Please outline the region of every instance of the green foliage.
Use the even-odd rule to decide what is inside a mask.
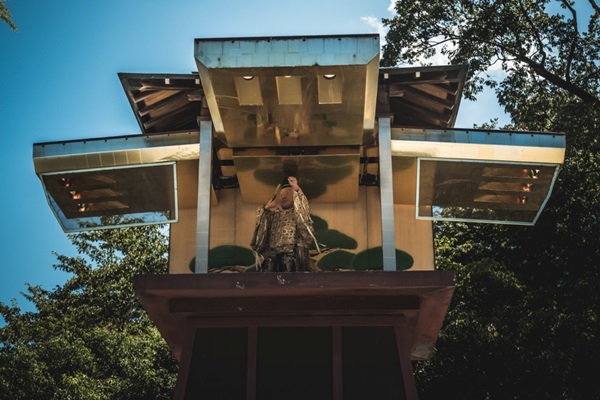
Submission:
[[[327,221],[322,218],[315,215],[311,214],[311,218],[313,221],[313,227],[315,231],[323,230],[328,229],[328,225]]]
[[[327,254],[322,258],[318,261],[317,266],[320,270],[325,271],[330,271],[334,270],[338,268],[350,268],[352,261],[354,257],[354,253],[349,252],[344,250],[337,250]]]
[[[457,272],[456,291],[437,345],[437,351],[430,361],[417,363],[415,369],[421,400],[442,398],[453,392],[463,399],[600,399],[600,394],[592,368],[600,354],[600,225],[600,141],[597,133],[600,122],[600,8],[597,2],[543,1],[455,1],[445,0],[430,2],[400,0],[396,2],[397,17],[385,21],[390,28],[384,58],[386,63],[425,61],[441,51],[454,63],[468,63],[471,68],[465,95],[472,98],[486,85],[494,89],[500,103],[513,121],[512,129],[565,132],[567,140],[567,156],[546,208],[534,228],[484,224],[436,223],[436,265],[441,269],[451,269]],[[496,64],[502,71],[489,71]]]
[[[351,265],[352,269],[359,270],[372,270],[383,269],[383,251],[381,246],[378,246],[364,250],[356,254]],[[396,269],[397,271],[410,269],[413,265],[414,261],[411,255],[401,250],[397,249],[395,250],[396,260]]]
[[[254,254],[251,250],[245,247],[234,245],[221,245],[209,250],[208,261],[208,269],[215,268],[242,266],[252,266],[256,261]],[[188,266],[191,272],[195,272],[195,266],[196,258],[193,257]],[[255,272],[257,268],[246,269],[246,272]]]
[[[134,274],[165,273],[167,268],[167,239],[157,226],[141,227],[94,231],[69,236],[81,256],[75,257],[57,255],[59,263],[55,268],[71,273],[72,277],[63,285],[49,291],[37,286],[28,286],[26,296],[36,307],[36,312],[22,312],[16,304],[8,305],[0,303],[0,314],[7,324],[0,329],[0,399],[171,399],[177,365],[164,341],[141,307],[133,291],[132,282]]]
[[[315,231],[315,236],[318,242],[329,248],[356,249],[357,245],[357,241],[353,238],[337,230],[331,229],[323,229]],[[314,242],[311,246],[311,248],[315,248]]]
[[[226,266],[233,266],[238,265],[245,266],[249,266],[255,263],[255,257],[253,253],[250,249],[241,246],[233,245],[221,245],[209,250],[209,259],[208,268],[216,268]]]
[[[400,0],[395,3],[397,14],[394,18],[383,20],[389,28],[382,64],[390,66],[400,62],[415,63],[424,62],[439,53],[448,57],[452,64],[469,64],[470,75],[465,89],[467,97],[472,99],[486,85],[498,89],[499,93],[508,93],[504,87],[509,86],[518,91],[513,94],[524,98],[531,94],[541,100],[536,94],[540,92],[568,93],[577,97],[585,103],[600,106],[598,82],[600,67],[594,60],[600,52],[600,29],[598,15],[600,10],[594,0],[588,1],[595,11],[585,27],[580,20],[583,9],[577,10],[573,1],[532,0],[510,1],[488,0],[443,0],[432,2],[426,1]],[[551,117],[543,102],[533,102],[528,104],[519,104],[542,116]],[[503,82],[496,81],[488,71],[497,65],[508,75]],[[498,95],[501,104],[509,108],[517,104],[511,98]]]

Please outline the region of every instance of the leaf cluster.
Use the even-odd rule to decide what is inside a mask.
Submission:
[[[34,312],[22,312],[14,301],[10,306],[0,302],[0,313],[6,324],[0,330],[0,399],[170,399],[175,380],[176,363],[164,341],[139,304],[132,287],[133,275],[140,273],[165,273],[167,262],[167,239],[158,226],[92,231],[69,236],[80,256],[74,257],[57,255],[58,263],[55,267],[72,275],[64,285],[48,290],[29,284],[25,296],[36,307]]]

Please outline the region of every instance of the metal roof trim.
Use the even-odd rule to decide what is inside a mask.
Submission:
[[[34,144],[33,151],[34,168],[37,174],[73,170],[99,168],[109,168],[119,166],[160,163],[170,161],[198,159],[199,155],[199,131],[183,131],[160,134],[124,136],[42,143]]]

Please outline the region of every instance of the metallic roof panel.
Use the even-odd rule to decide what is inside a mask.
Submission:
[[[380,54],[379,34],[366,34],[364,35],[308,36],[237,38],[211,38],[195,40],[195,56],[198,62],[208,69],[289,67],[319,65],[324,66],[351,65],[364,65]]]
[[[534,225],[551,193],[559,169],[559,165],[536,163],[519,163],[475,161],[469,160],[419,159],[417,179],[417,218],[438,220],[500,223],[505,224]]]
[[[565,135],[557,133],[472,130],[393,128],[391,142],[394,189],[394,202],[398,204],[417,204],[417,218],[428,219],[532,225],[537,219],[550,195],[560,165],[564,162],[565,150]],[[535,177],[529,176],[532,171],[538,171]]]
[[[70,232],[138,225],[176,222],[178,217],[176,173],[175,163],[142,165],[123,167],[97,168],[39,174],[48,202],[65,232]]]
[[[470,159],[496,161],[533,162],[562,164],[564,160],[566,143],[564,134],[556,133],[503,131],[468,130],[462,129],[449,129],[443,130],[429,129],[392,128],[392,155],[404,157],[424,157]]]
[[[106,168],[119,166],[156,163],[170,161],[198,159],[199,151],[199,131],[193,132],[174,132],[162,134],[144,135],[138,135],[58,142],[42,143],[34,144],[33,153],[34,168],[37,174],[70,170],[93,168]]]
[[[207,103],[216,132],[230,147],[244,147],[361,145],[363,140],[364,131],[374,129],[377,87],[376,83],[379,61],[379,43],[377,35],[350,35],[352,36],[230,39],[196,39],[196,59]],[[289,85],[282,84],[286,78],[293,80]]]

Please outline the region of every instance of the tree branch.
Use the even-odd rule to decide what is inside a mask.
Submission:
[[[0,20],[3,21],[8,24],[8,25],[13,31],[17,31],[17,29],[11,19],[11,15],[7,7],[3,4],[3,0],[0,0]]]
[[[522,14],[525,19],[526,20],[535,36],[535,40],[537,41],[539,50],[542,55],[542,64],[546,62],[547,55],[544,49],[544,44],[542,38],[537,34],[539,31],[531,19],[526,9],[524,9],[522,1],[519,1],[519,5]]]
[[[584,76],[583,76],[576,81],[581,82],[583,82],[590,79],[595,79],[600,77],[600,71],[598,70],[596,70]]]
[[[536,73],[550,82],[578,97],[586,103],[594,104],[596,107],[600,107],[600,99],[592,94],[584,90],[580,87],[547,70],[544,66],[523,55],[517,55],[516,58],[520,61],[526,64]]]
[[[579,34],[577,20],[577,13],[575,9],[571,5],[568,0],[563,0],[562,2],[571,12],[573,19],[573,24],[574,32],[573,39],[571,43],[569,55],[567,58],[567,62],[565,74],[566,81],[570,83],[571,81],[571,67],[573,59],[576,46],[579,38]]]
[[[431,48],[436,47],[442,44],[456,40],[456,38],[452,37],[447,37],[449,38],[436,42],[432,41],[428,42],[429,46],[423,48]]]
[[[482,40],[480,43],[498,47],[503,53],[512,55],[516,60],[529,66],[534,72],[548,81],[561,88],[578,97],[586,103],[592,104],[597,107],[600,107],[600,98],[599,98],[576,85],[547,70],[543,64],[536,62],[522,53],[514,54],[517,52],[498,43]]]
[[[594,1],[596,0],[589,0],[589,1],[591,5],[594,9],[596,12],[600,13],[600,8],[596,2]]]

